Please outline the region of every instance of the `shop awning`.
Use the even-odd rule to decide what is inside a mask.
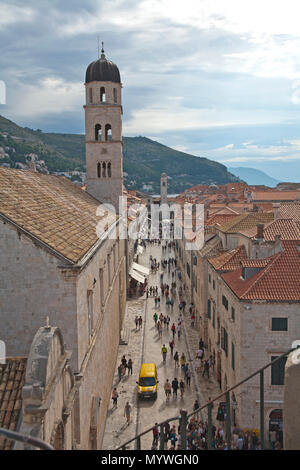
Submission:
[[[132,269],[133,269],[140,272],[141,273],[145,275],[149,275],[150,271],[149,268],[146,267],[137,263],[133,262],[132,265]]]
[[[133,269],[131,269],[129,273],[130,276],[139,282],[143,284],[144,284],[145,280],[145,277],[144,276]]]
[[[137,250],[138,254],[142,254],[143,252],[143,248],[140,244],[137,248]]]

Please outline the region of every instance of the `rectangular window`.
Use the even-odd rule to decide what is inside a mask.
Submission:
[[[212,325],[214,329],[215,327],[215,306],[213,306],[213,310]]]
[[[213,289],[215,289],[215,280],[213,280]]]
[[[228,310],[228,300],[223,294],[222,299],[222,305],[226,308],[224,309]]]
[[[209,283],[211,283],[211,277],[210,273],[208,277]]]
[[[227,357],[228,353],[228,335],[226,329],[222,327],[221,330],[221,347],[224,351]]]
[[[100,290],[100,305],[104,306],[105,302],[104,288],[103,273],[103,268],[100,268],[99,271]]]
[[[186,269],[189,279],[190,277],[190,266],[188,262],[186,265]]]
[[[232,352],[231,356],[232,362],[231,360],[232,368],[234,371],[235,369],[235,346],[233,342],[232,344]]]
[[[231,308],[231,318],[234,323],[235,320],[235,310],[232,306]]]
[[[211,301],[212,300],[208,299],[207,312],[208,319],[209,318],[211,318]]]
[[[288,318],[272,318],[272,331],[288,331]]]
[[[88,310],[88,326],[89,338],[92,334],[93,322],[93,292],[92,290],[88,290],[87,294]]]
[[[274,364],[271,367],[271,385],[284,385],[284,371],[287,358],[283,357]],[[278,356],[272,356],[270,361],[274,361]]]
[[[92,103],[93,103],[93,92],[92,88],[89,88],[89,102]]]

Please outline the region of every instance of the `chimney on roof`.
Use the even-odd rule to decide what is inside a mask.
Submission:
[[[273,203],[273,209],[274,215],[274,219],[276,219],[280,218],[280,203]]]
[[[264,229],[264,224],[260,223],[261,224],[257,224],[257,233],[256,237],[257,241],[263,241],[264,237],[263,235]]]

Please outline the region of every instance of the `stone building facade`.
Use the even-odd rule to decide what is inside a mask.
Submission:
[[[300,338],[299,314],[300,306],[299,284],[297,287],[297,273],[299,269],[299,250],[296,242],[282,242],[283,250],[265,259],[247,259],[246,250],[240,247],[228,253],[208,259],[208,350],[215,358],[215,373],[223,392],[290,349],[292,342]],[[237,425],[243,428],[259,428],[259,406],[260,402],[259,375],[239,387],[235,393],[237,408],[235,412]],[[278,411],[282,413],[284,384],[283,375],[284,363],[267,369],[265,375],[265,429],[267,435],[272,421],[272,414]]]
[[[70,450],[75,447],[74,418],[74,404],[77,392],[74,376],[69,364],[71,353],[65,350],[63,337],[59,329],[48,325],[39,329],[34,338],[31,346],[27,362],[25,383],[22,389],[22,409],[21,424],[18,429],[20,433],[36,437],[51,445],[56,450]],[[15,443],[14,450],[32,449],[34,448],[23,443]]]
[[[0,173],[0,264],[6,267],[5,274],[1,276],[0,298],[1,312],[1,339],[6,342],[7,356],[28,355],[35,332],[44,324],[46,317],[62,331],[67,349],[72,352],[70,364],[75,374],[78,391],[76,398],[74,416],[76,433],[74,441],[79,449],[100,448],[105,427],[106,414],[109,403],[114,370],[126,301],[126,241],[118,238],[119,219],[110,214],[98,215],[100,203],[72,183],[63,178],[26,171],[1,168]],[[95,421],[94,404],[98,396],[102,399],[98,411],[96,428],[91,424]],[[109,237],[105,229],[116,230],[116,236]]]

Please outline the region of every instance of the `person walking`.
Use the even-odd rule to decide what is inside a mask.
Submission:
[[[188,369],[186,375],[186,380],[187,386],[190,386],[191,377],[191,373],[190,369]]]
[[[130,402],[126,402],[126,404],[124,408],[124,416],[126,416],[127,423],[129,426],[130,422],[131,411],[131,407],[129,403]]]
[[[155,327],[157,325],[157,321],[158,317],[157,313],[154,313],[153,318],[155,323]]]
[[[135,319],[136,331],[137,331],[139,320],[138,321],[138,316],[136,316]]]
[[[163,331],[162,325],[163,324],[159,323],[159,327],[158,330],[160,339],[162,337],[162,333]]]
[[[175,344],[173,338],[169,343],[170,348],[171,352],[171,357],[173,357],[173,351]]]
[[[168,379],[166,379],[166,381],[164,385],[164,388],[166,397],[166,401],[168,402],[170,398],[171,394],[171,385]]]
[[[177,350],[174,355],[175,368],[178,367],[179,367],[179,355]]]
[[[115,387],[112,392],[113,408],[117,408],[118,394],[117,390]]]
[[[208,379],[209,377],[209,361],[207,360],[205,360],[204,365],[203,374],[202,372],[202,376],[203,378],[206,373],[207,377]]]
[[[172,382],[173,396],[176,396],[177,399],[177,392],[179,385],[177,378],[175,377]]]
[[[131,358],[129,358],[127,365],[128,371],[128,375],[131,374],[132,376],[132,370],[133,362]]]
[[[156,449],[157,448],[159,435],[158,423],[155,423],[155,426],[153,428],[153,434],[152,449]]]
[[[186,359],[184,354],[183,352],[180,358],[180,363],[182,370],[186,362]]]
[[[180,386],[180,390],[181,398],[183,398],[185,389],[185,385],[183,380],[181,379],[179,386]]]
[[[171,327],[172,334],[173,336],[173,340],[176,332],[176,328],[174,322]]]
[[[167,349],[164,343],[161,350],[162,351],[163,361],[165,364],[166,360],[167,353]]]
[[[179,323],[177,329],[178,340],[179,338],[180,340],[181,330],[181,323]]]
[[[118,373],[119,381],[121,381],[123,373],[123,366],[121,363],[118,367]]]
[[[198,418],[199,412],[198,411],[200,407],[198,400],[196,399],[194,404],[193,407],[193,411],[196,412],[197,412],[196,414],[197,420]]]
[[[142,324],[143,320],[141,315],[138,320],[139,324],[139,331],[142,327]]]

